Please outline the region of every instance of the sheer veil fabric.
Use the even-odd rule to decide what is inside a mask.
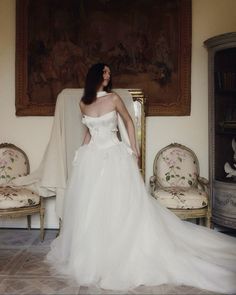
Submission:
[[[119,117],[115,110],[98,117],[83,116],[82,123],[89,128],[91,135],[91,141],[87,144],[79,147],[72,162],[72,172],[66,187],[62,229],[59,237],[52,242],[50,251],[47,256],[47,260],[54,271],[67,275],[75,279],[79,285],[88,286],[94,285],[104,289],[127,291],[141,285],[150,286],[164,284],[188,285],[221,293],[232,294],[236,292],[236,239],[210,229],[187,222],[182,221],[148,194],[139,171],[135,158],[128,144],[118,139],[117,134]]]
[[[56,215],[62,219],[64,204],[66,184],[72,170],[72,162],[77,149],[82,144],[84,133],[84,125],[82,122],[82,115],[79,106],[79,102],[85,90],[81,88],[77,89],[68,89],[63,90],[58,94],[52,128],[50,138],[41,161],[38,168],[30,173],[29,175],[17,178],[11,182],[15,186],[24,186],[34,191],[44,197],[56,196]],[[123,100],[133,120],[135,117],[133,105],[133,100],[131,95],[127,89],[113,89]]]

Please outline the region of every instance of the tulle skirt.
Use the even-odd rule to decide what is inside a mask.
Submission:
[[[47,256],[47,260],[56,272],[68,275],[76,280],[79,285],[87,286],[94,285],[104,289],[121,290],[129,290],[141,285],[150,286],[164,284],[188,285],[223,293],[236,293],[236,239],[213,230],[186,221],[182,221],[148,194],[138,168],[136,161],[124,144],[122,142],[105,149],[100,149],[92,145],[85,145],[79,148],[74,159],[72,172],[67,187],[62,229],[59,237],[52,242],[51,249]]]

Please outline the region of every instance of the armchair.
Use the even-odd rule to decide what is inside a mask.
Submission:
[[[28,158],[24,151],[18,147],[12,144],[8,143],[2,143],[0,146],[0,217],[16,217],[27,216],[28,229],[32,228],[31,227],[31,215],[36,213],[40,213],[40,231],[41,241],[44,237],[44,210],[42,197],[36,193],[24,187],[14,187],[11,182],[16,178],[29,174],[30,169],[29,162]]]
[[[187,219],[196,218],[198,221],[204,218],[206,227],[211,227],[211,218],[209,186],[208,180],[199,176],[199,162],[194,152],[185,146],[177,143],[173,143],[165,147],[158,152],[154,160],[153,171],[153,175],[150,179],[151,195],[169,209],[182,219]]]

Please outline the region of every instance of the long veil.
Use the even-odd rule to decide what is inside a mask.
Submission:
[[[71,172],[73,159],[78,148],[82,143],[84,135],[84,126],[82,123],[82,115],[78,104],[83,94],[83,89],[64,89],[59,94],[57,98],[52,129],[49,141],[47,145],[41,161],[38,168],[28,175],[26,176],[15,179],[11,184],[13,186],[24,186],[44,197],[56,196],[56,213],[59,219],[63,214],[64,195],[67,182]],[[114,89],[114,92],[118,94],[124,102],[132,118],[135,126],[135,116],[132,96],[127,89]],[[130,146],[129,138],[122,118],[118,115],[118,126],[122,141],[128,146]]]

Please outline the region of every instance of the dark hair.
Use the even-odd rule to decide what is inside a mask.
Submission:
[[[90,104],[96,100],[96,94],[98,90],[98,89],[103,81],[103,71],[105,66],[109,67],[107,64],[103,63],[98,63],[91,66],[88,71],[85,82],[84,93],[81,99],[84,104]],[[111,92],[112,84],[111,76],[109,82],[105,88],[104,86],[104,91]]]

